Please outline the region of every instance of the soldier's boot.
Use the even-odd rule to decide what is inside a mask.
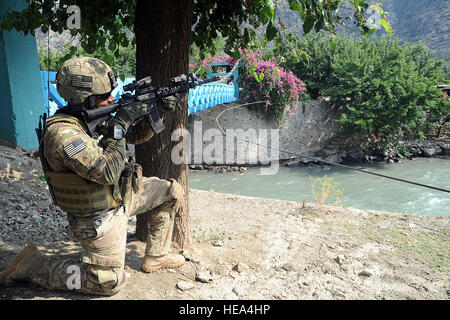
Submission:
[[[161,256],[156,256],[146,255],[143,260],[141,267],[143,271],[148,273],[156,271],[160,269],[171,268],[175,268],[179,267],[185,263],[185,259],[183,255],[179,254],[168,254]]]
[[[179,202],[174,196],[178,197],[182,195],[182,187],[173,179],[172,184],[173,189],[172,191],[174,199],[159,206],[157,211],[152,217],[151,223],[149,228],[149,232],[147,236],[147,245],[144,258],[141,267],[144,272],[153,272],[160,269],[171,268],[175,268],[179,267],[185,263],[185,258],[180,254],[174,254],[170,253],[174,223],[174,218]]]
[[[4,270],[0,277],[0,285],[8,286],[19,280],[31,280],[32,274],[32,270],[33,264],[42,259],[43,257],[40,252],[35,245],[28,245],[16,256],[11,265]]]

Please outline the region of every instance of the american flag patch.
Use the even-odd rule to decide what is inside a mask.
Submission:
[[[71,158],[75,155],[83,150],[87,147],[86,145],[81,138],[79,138],[70,144],[64,147],[64,150],[67,155]]]

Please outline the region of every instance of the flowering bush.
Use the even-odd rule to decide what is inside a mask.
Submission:
[[[240,50],[241,58],[241,67],[245,72],[240,78],[240,82],[243,89],[242,94],[244,102],[267,101],[258,106],[272,118],[280,122],[284,121],[285,116],[294,111],[305,88],[305,83],[293,75],[292,71],[287,71],[279,65],[275,57],[271,57],[264,59],[260,52],[246,49]]]
[[[267,114],[268,117],[274,119],[280,123],[284,120],[285,116],[294,111],[305,88],[305,83],[293,75],[292,71],[287,71],[279,65],[276,58],[272,57],[265,59],[260,52],[246,49],[239,49],[241,62],[240,69],[239,84],[243,89],[240,95],[244,103],[263,101],[261,104],[255,104],[255,108],[260,110]],[[205,59],[190,63],[190,72],[196,72],[200,77],[204,74],[212,62],[229,62],[231,66],[238,62],[229,57],[214,58],[208,55]]]
[[[203,76],[208,69],[210,64],[214,62],[229,62],[231,66],[235,63],[231,57],[222,57],[216,58],[209,55],[202,60],[195,61],[190,63],[189,66],[189,72],[196,73],[199,77]]]

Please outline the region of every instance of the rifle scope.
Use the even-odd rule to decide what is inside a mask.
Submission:
[[[151,80],[152,82],[151,76],[147,76],[147,77],[141,79],[137,81],[135,80],[131,83],[123,86],[123,90],[126,91],[138,91],[143,89],[148,88],[151,86]]]

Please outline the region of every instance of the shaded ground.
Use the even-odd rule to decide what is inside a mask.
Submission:
[[[378,212],[317,205],[299,202],[254,198],[191,189],[189,194],[194,245],[184,254],[188,261],[181,268],[146,274],[139,270],[145,244],[134,239],[135,220],[130,220],[126,264],[130,277],[127,287],[114,297],[84,296],[70,292],[50,291],[25,283],[12,287],[0,287],[0,299],[251,299],[446,299],[450,298],[449,275],[449,218]],[[45,183],[39,180],[40,170],[38,161],[21,150],[0,147],[0,270],[6,267],[25,243],[33,242],[48,254],[76,254],[79,246],[69,238],[64,229],[66,223],[63,213],[49,202]],[[213,280],[205,283],[195,281],[196,274],[209,270]],[[183,291],[176,286],[182,280],[195,286]]]

